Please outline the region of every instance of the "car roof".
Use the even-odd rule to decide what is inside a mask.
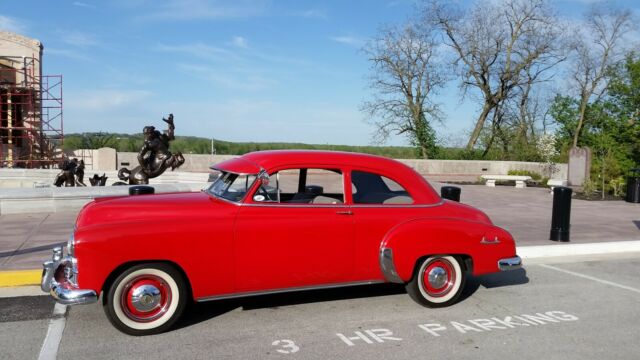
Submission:
[[[367,154],[349,152],[314,150],[269,150],[248,153],[242,156],[224,161],[214,165],[212,169],[242,174],[256,174],[263,170],[269,171],[281,166],[320,167],[328,167],[333,166],[375,171],[380,174],[388,176],[409,189],[419,187],[424,190],[425,198],[421,199],[427,203],[440,199],[428,182],[412,168],[398,161],[385,157]]]
[[[263,169],[269,170],[269,169],[283,165],[302,165],[306,166],[335,165],[367,165],[367,167],[382,168],[403,166],[403,164],[391,159],[374,155],[358,153],[337,151],[309,150],[268,150],[248,153],[237,158],[231,159],[217,164],[212,167],[214,169],[228,171],[236,173],[257,173]]]

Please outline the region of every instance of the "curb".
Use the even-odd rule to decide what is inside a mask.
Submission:
[[[516,246],[516,253],[523,259],[534,259],[560,257],[587,255],[599,255],[634,252],[640,252],[640,241],[618,241],[614,242],[607,242],[576,244],[563,244],[535,246]]]
[[[551,258],[586,255],[599,255],[634,252],[640,252],[640,241],[617,241],[615,242],[609,242],[578,244],[560,244],[536,246],[516,246],[516,252],[523,260],[532,259]],[[27,286],[40,285],[42,270],[19,270],[17,271],[0,271],[0,288],[7,287]]]
[[[0,287],[13,287],[20,286],[39,285],[41,281],[42,274],[42,270],[18,270],[16,271],[0,271]]]

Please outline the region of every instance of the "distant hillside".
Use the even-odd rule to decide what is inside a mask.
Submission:
[[[280,143],[228,142],[214,139],[214,147],[217,154],[241,155],[252,151],[286,149],[302,149],[325,150],[356,152],[372,154],[395,158],[416,158],[416,150],[412,147],[388,146],[362,146],[306,144],[300,143]],[[70,150],[84,148],[112,147],[121,152],[138,152],[143,144],[143,134],[90,133],[92,134],[65,134],[63,149]],[[188,136],[176,136],[175,140],[171,142],[171,150],[189,154],[211,154],[211,139]]]

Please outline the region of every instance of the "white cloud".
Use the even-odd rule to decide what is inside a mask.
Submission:
[[[259,73],[236,68],[225,68],[221,69],[220,67],[197,64],[178,64],[178,68],[193,77],[203,79],[223,88],[244,91],[260,91],[271,87],[275,85],[276,81],[270,79]]]
[[[151,96],[151,92],[144,90],[110,89],[106,89],[92,90],[88,89],[80,92],[66,92],[65,107],[74,111],[80,110],[101,111],[112,112],[119,109],[123,109],[129,105],[143,101]]]
[[[248,42],[244,37],[238,36],[234,36],[232,40],[232,44],[237,47],[246,49],[247,47],[248,49]]]
[[[163,52],[182,53],[204,59],[215,61],[242,61],[243,59],[234,52],[223,48],[200,43],[192,43],[194,44],[171,45],[160,44],[154,47],[155,51]]]
[[[300,10],[290,11],[288,14],[291,16],[307,18],[312,18],[325,19],[327,18],[327,14],[326,10],[318,9],[309,9],[305,10]]]
[[[357,37],[352,36],[348,36],[344,35],[346,36],[339,36],[331,37],[330,39],[336,42],[337,42],[348,45],[358,47],[362,46],[364,44],[363,40]]]
[[[264,15],[269,5],[269,0],[236,0],[232,2],[226,2],[215,0],[211,1],[203,0],[166,0],[158,7],[145,14],[138,16],[137,20],[161,21],[214,20],[219,19],[242,18],[249,18]]]
[[[340,144],[365,145],[369,143],[370,126],[362,121],[362,115],[356,107],[342,107],[321,102],[299,103],[292,104],[279,102],[250,99],[233,99],[225,101],[180,102],[165,104],[166,109],[171,109],[176,116],[177,135],[192,135],[215,138],[228,141],[283,142],[298,142],[318,144]]]
[[[63,32],[61,36],[62,41],[67,44],[78,47],[87,47],[94,46],[98,44],[95,34],[86,33],[78,31],[69,31],[67,32]]]
[[[0,30],[8,31],[23,34],[27,28],[25,24],[14,18],[2,15],[0,15]]]
[[[82,2],[78,1],[74,1],[76,2],[73,2],[73,5],[78,7],[91,8],[96,8],[96,6],[95,5]]]
[[[68,58],[71,59],[83,61],[95,61],[90,57],[77,51],[73,50],[66,49],[50,48],[45,47],[44,51],[45,55],[49,55]]]
[[[201,43],[172,45],[160,44],[153,47],[154,51],[165,53],[174,53],[176,67],[184,73],[198,81],[206,81],[221,90],[256,91],[272,89],[282,82],[295,68],[299,70],[311,69],[316,73],[318,72],[317,65],[311,62],[283,55],[273,55],[248,46],[248,42],[244,37],[237,36],[223,46],[214,46]]]

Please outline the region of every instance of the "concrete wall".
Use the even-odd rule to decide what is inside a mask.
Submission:
[[[400,159],[398,160],[410,166],[423,175],[498,175],[506,175],[511,170],[526,170],[535,172],[543,176],[550,176],[546,173],[545,164],[530,162],[504,161],[459,160],[438,160]],[[557,171],[550,177],[560,179],[567,179],[567,164],[557,164]]]
[[[24,214],[38,212],[77,211],[87,203],[99,197],[127,196],[129,186],[110,186],[108,187],[93,187],[43,188],[29,189],[21,188],[0,190],[0,215],[13,214]],[[158,184],[154,185],[155,193],[182,192],[190,192],[199,191],[208,184],[206,182],[195,184]]]
[[[544,164],[531,162],[499,161],[459,160],[431,160],[409,159],[399,159],[397,160],[410,166],[423,175],[475,175],[479,176],[484,174],[499,175],[506,175],[509,170],[526,170],[533,171],[547,177]],[[179,171],[196,172],[201,172],[208,171],[211,165],[238,156],[234,155],[217,155],[185,154],[185,163],[179,169]],[[129,152],[117,152],[118,164],[120,168],[122,163],[128,162],[131,166],[131,168],[137,165],[137,153]],[[567,164],[557,164],[558,171],[551,177],[561,179],[567,179]]]
[[[5,189],[10,188],[40,188],[53,187],[53,185],[56,175],[60,173],[60,169],[18,169],[0,168],[0,198],[4,193]],[[206,183],[209,179],[210,172],[204,172],[200,173],[192,172],[174,172],[168,171],[159,177],[150,180],[150,184],[172,184],[176,183],[191,184],[197,184]],[[117,177],[117,171],[101,171],[85,170],[85,174],[84,183],[90,187],[89,178],[97,173],[100,177],[103,174],[107,176],[107,186],[111,186],[115,182],[120,181]]]
[[[190,172],[207,172],[213,164],[238,156],[232,155],[217,155],[213,156],[204,154],[184,154],[185,159],[185,163],[178,169],[175,171]],[[131,169],[138,165],[137,157],[138,153],[132,152],[117,152],[117,161],[118,169],[125,167]],[[130,165],[123,165],[127,163]]]
[[[547,176],[544,164],[527,162],[498,161],[454,160],[434,160],[400,159],[400,161],[415,169],[424,176],[441,181],[454,181],[461,177],[471,182],[481,175],[505,175],[511,170],[528,170]],[[230,155],[204,155],[186,154],[185,159],[185,164],[175,171],[168,170],[161,176],[150,180],[151,184],[174,183],[178,182],[189,183],[206,182],[211,171],[210,167],[214,164],[237,156]],[[129,152],[116,152],[110,149],[93,150],[93,161],[104,168],[95,169],[86,161],[91,161],[88,154],[91,150],[77,150],[72,156],[85,159],[85,183],[89,184],[88,179],[95,174],[102,175],[103,173],[108,177],[107,186],[118,180],[116,168],[126,167],[131,169],[137,166],[137,153]],[[56,169],[47,170],[43,169],[16,169],[0,168],[0,188],[21,187],[50,187],[60,170]],[[558,171],[551,178],[567,180],[567,164],[557,164]],[[117,157],[117,167],[113,166],[114,162],[114,153]]]

